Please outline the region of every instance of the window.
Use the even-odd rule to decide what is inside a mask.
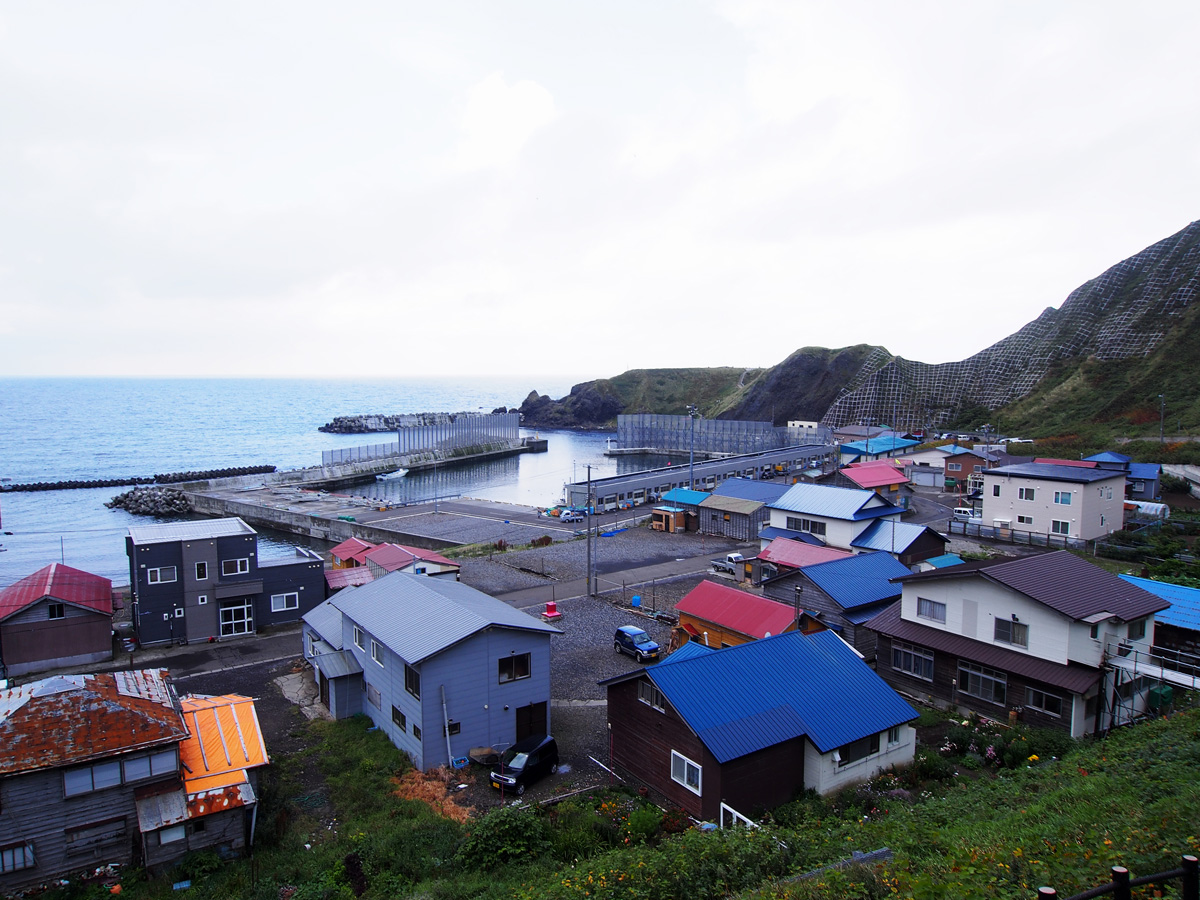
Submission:
[[[1054,491],[1054,503],[1061,505],[1071,505],[1072,501],[1072,494],[1068,491]]]
[[[360,649],[365,649],[364,644],[363,631],[357,626],[353,626],[353,643]]]
[[[184,608],[180,607],[176,607],[174,611],[175,618],[183,618],[185,613]]]
[[[1062,716],[1063,704],[1062,697],[1031,688],[1026,688],[1026,706],[1057,717]]]
[[[229,601],[222,601],[220,611],[220,633],[222,637],[229,637],[253,633],[254,628],[253,617],[253,598],[242,598]]]
[[[893,643],[892,654],[892,665],[895,670],[905,672],[927,681],[932,681],[934,672],[934,658],[932,652],[906,643],[897,641]]]
[[[88,852],[105,845],[122,842],[126,834],[126,821],[123,816],[64,830],[66,849],[69,854],[73,853]]]
[[[240,558],[223,560],[221,564],[221,572],[222,576],[231,576],[249,573],[249,558]]]
[[[1035,489],[1027,487],[1019,487],[1018,492],[1018,500],[1033,501],[1035,498]]]
[[[405,690],[416,698],[420,699],[420,673],[416,670],[406,664],[405,667]]]
[[[661,712],[665,712],[666,706],[665,697],[654,684],[647,679],[642,679],[638,685],[638,695],[640,701],[649,705],[653,708]]]
[[[498,660],[498,677],[499,683],[505,683],[531,677],[531,670],[530,653],[512,655]]]
[[[889,728],[887,734],[887,744],[890,746],[900,743],[901,735],[901,730],[900,726],[894,726]]]
[[[420,727],[414,724],[412,727],[412,734],[417,740],[421,739],[422,735]]]
[[[988,668],[960,661],[959,672],[958,691],[986,701],[1003,705],[1006,701],[1007,680],[1005,674]]]
[[[992,495],[995,497],[1001,497],[1001,486],[998,484],[994,484],[992,488]]]
[[[1145,490],[1145,481],[1135,481],[1132,486],[1132,490],[1136,493],[1143,493]]]
[[[1070,525],[1069,521],[1057,520],[1052,520],[1051,525],[1051,533],[1062,535],[1070,535]]]
[[[1145,638],[1146,632],[1146,618],[1132,621],[1128,623],[1128,640],[1141,640]]]
[[[946,604],[918,597],[917,610],[918,617],[942,623],[946,623]]]
[[[368,702],[378,709],[381,705],[381,693],[378,688],[366,682],[366,691]]]
[[[392,722],[397,725],[402,732],[407,732],[407,722],[405,714],[396,707],[392,706]]]
[[[178,762],[175,749],[149,754],[143,754],[123,759],[106,760],[65,770],[63,774],[64,796],[71,797],[141,780],[154,776],[168,775],[178,771]]]
[[[961,471],[962,467],[960,463],[948,463],[946,467],[947,471],[952,471],[956,472]]]
[[[1113,499],[1113,491],[1112,487],[1108,487],[1106,491],[1106,499]]]
[[[672,779],[697,795],[701,795],[701,767],[672,749],[671,756],[671,775]]]
[[[997,617],[994,624],[994,640],[1000,642],[1027,648],[1028,644],[1028,625],[1021,623]]]
[[[199,595],[197,599],[198,605],[206,605],[208,601],[207,595]]]
[[[379,666],[384,667],[384,653],[383,646],[375,640],[371,640],[371,657]]]
[[[1017,517],[1018,524],[1031,525],[1033,524],[1033,517],[1029,515],[1020,515],[1020,513]]]
[[[36,865],[33,849],[33,844],[29,842],[0,845],[0,874],[31,868]]]
[[[48,603],[48,619],[52,620],[65,618],[65,607],[63,603]]]
[[[195,576],[197,581],[201,581],[206,580],[208,576],[207,571],[207,562],[197,562],[195,565]]]
[[[166,844],[176,842],[185,839],[185,826],[181,824],[163,828],[158,832],[160,844]]]
[[[461,730],[461,722],[450,721],[447,725],[443,725],[443,736],[452,736],[460,734]]]
[[[176,567],[172,566],[163,567],[149,568],[147,571],[147,580],[148,584],[169,583],[176,581]]]
[[[834,752],[839,766],[844,766],[863,759],[880,751],[880,735],[876,733],[850,743],[839,748]]]
[[[826,524],[825,522],[799,517],[794,517],[788,516],[786,519],[786,528],[790,530],[804,532],[824,536],[827,532]]]
[[[1100,517],[1100,526],[1105,528],[1106,524],[1106,517],[1103,513]]]
[[[271,595],[271,608],[272,612],[280,612],[298,609],[298,592],[287,592],[289,593],[275,594]]]

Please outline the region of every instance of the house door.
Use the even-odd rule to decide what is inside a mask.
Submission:
[[[328,708],[329,706],[329,686],[328,679],[324,674],[319,672],[319,698],[321,703]]]
[[[516,708],[516,741],[520,741],[528,737],[546,735],[548,731],[547,702],[542,702]]]
[[[230,637],[252,633],[254,629],[253,614],[253,598],[247,597],[232,600],[222,601],[220,607],[220,637]]]

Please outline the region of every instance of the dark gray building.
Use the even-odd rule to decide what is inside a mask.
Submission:
[[[239,518],[130,527],[126,542],[133,599],[133,619],[138,643],[148,645],[230,638],[254,633],[261,628],[294,622],[325,599],[324,562],[317,553],[300,547],[292,559],[259,560],[256,531]]]

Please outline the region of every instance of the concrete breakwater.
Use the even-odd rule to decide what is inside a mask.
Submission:
[[[16,492],[24,492],[163,484],[175,484],[208,480],[246,475],[267,474],[277,471],[275,466],[260,465],[212,470],[162,474],[157,474],[151,477],[134,477],[110,479],[77,480],[0,485],[0,490]]]
[[[387,415],[381,414],[373,414],[338,416],[328,423],[319,427],[318,431],[325,433],[344,434],[359,434],[396,431],[402,428],[407,428],[450,425],[462,418],[481,418],[478,412],[428,412],[424,413]],[[506,408],[502,407],[492,411],[494,415],[509,412]]]

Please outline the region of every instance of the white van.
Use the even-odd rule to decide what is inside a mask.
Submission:
[[[955,521],[969,522],[973,521],[977,523],[982,520],[982,514],[969,507],[958,507],[953,510],[952,517]]]

